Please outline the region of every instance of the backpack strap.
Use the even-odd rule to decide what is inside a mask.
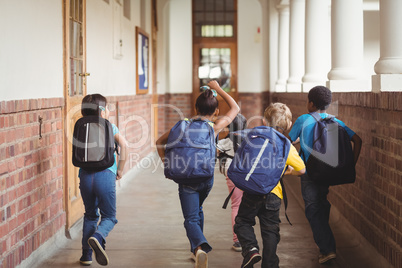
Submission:
[[[335,118],[335,116],[330,114],[327,114],[326,118],[323,119],[319,114],[318,112],[313,112],[308,114],[311,115],[317,122],[323,120],[331,120]]]
[[[319,114],[318,112],[313,112],[308,114],[311,115],[317,122],[322,120],[322,118]]]
[[[223,205],[222,208],[225,209],[227,208],[228,203],[230,199],[233,194],[234,191],[236,187],[234,187],[225,200]]]
[[[283,199],[285,207],[285,216],[289,224],[292,225],[292,224],[289,219],[286,211],[287,209],[288,203],[286,191],[285,186],[283,182],[283,177],[288,167],[287,165],[285,169],[285,170],[282,175],[280,181],[282,188]]]

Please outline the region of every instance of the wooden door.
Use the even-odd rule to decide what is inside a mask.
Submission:
[[[86,72],[86,42],[85,38],[86,34],[85,13],[86,15],[86,0],[63,0],[64,28],[64,94],[65,98],[64,121],[64,152],[65,166],[64,179],[64,194],[66,217],[66,229],[67,231],[83,216],[84,210],[79,188],[78,168],[72,166],[72,135],[75,122],[81,117],[81,103],[82,99],[86,94],[86,80],[89,73]]]
[[[193,60],[194,64],[193,75],[193,108],[197,98],[201,92],[200,87],[207,84],[210,80],[216,80],[220,84],[221,88],[234,98],[237,102],[238,97],[237,86],[237,47],[235,43],[229,42],[204,42],[202,43],[194,44],[193,49]],[[223,99],[219,95],[218,97],[220,114],[223,115],[229,110],[229,107]]]

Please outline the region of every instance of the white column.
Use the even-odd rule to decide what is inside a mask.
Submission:
[[[377,75],[372,75],[372,83],[373,91],[402,91],[402,27],[401,29],[402,22],[402,18],[401,14],[402,10],[402,0],[380,0],[380,58],[375,65],[374,69]]]
[[[328,75],[328,79],[327,86],[333,91],[369,91],[369,81],[363,79],[362,75],[363,57],[364,46],[363,45],[363,0],[332,0],[331,19],[331,44],[332,68]]]
[[[290,13],[289,54],[289,77],[287,81],[287,92],[301,92],[301,88],[302,78],[304,74],[304,44],[305,22],[305,0],[290,0]]]
[[[326,76],[330,68],[330,44],[329,39],[330,35],[329,22],[329,0],[306,0],[305,27],[305,74],[302,79],[303,85],[302,83],[303,92],[308,92],[313,87],[317,85],[326,85]]]
[[[278,43],[278,79],[275,86],[275,92],[286,92],[286,81],[289,75],[289,6],[287,1],[280,1],[277,7],[279,14],[279,27],[278,36],[279,34]]]

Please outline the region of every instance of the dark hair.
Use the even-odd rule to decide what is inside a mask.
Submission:
[[[100,106],[104,106],[102,107],[106,108],[107,101],[105,97],[100,94],[89,94],[84,97],[82,101],[81,112],[83,116],[98,115],[99,117],[101,113],[101,109],[98,107]]]
[[[233,148],[235,153],[242,142],[242,136],[240,135],[236,135],[232,132],[236,131],[243,130],[246,128],[247,122],[246,118],[241,114],[237,114],[237,115],[229,125],[228,124],[229,132],[228,137],[232,140],[233,144]]]
[[[314,105],[317,109],[322,110],[326,110],[329,106],[331,104],[332,98],[332,94],[330,90],[327,87],[323,86],[315,86],[310,90],[308,94],[308,98],[309,102],[313,102]]]
[[[212,115],[218,107],[218,100],[214,96],[212,90],[208,89],[206,90],[200,94],[196,101],[195,107],[199,115],[204,115],[202,116],[208,115]]]
[[[237,115],[233,120],[228,126],[229,130],[229,132],[232,132],[240,130],[244,130],[246,126],[247,122],[246,118],[241,114],[237,114]]]

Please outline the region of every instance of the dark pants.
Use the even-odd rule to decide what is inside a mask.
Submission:
[[[235,222],[234,230],[242,247],[242,253],[243,257],[246,257],[249,251],[254,247],[259,248],[253,227],[256,223],[255,219],[256,215],[259,218],[262,238],[263,242],[262,267],[265,268],[279,267],[279,259],[276,253],[277,247],[280,240],[279,229],[280,231],[279,225],[280,221],[279,216],[279,212],[281,204],[281,199],[274,194],[271,193],[265,196],[248,194],[244,192],[243,196]]]
[[[336,248],[335,239],[329,224],[329,220],[330,210],[331,205],[327,199],[327,196],[329,192],[329,186],[325,186],[319,185],[311,180],[306,174],[305,174],[301,176],[301,188],[302,194],[305,204],[305,215],[308,220],[312,230],[315,242],[319,248],[321,254],[327,254],[331,252],[336,252]]]

